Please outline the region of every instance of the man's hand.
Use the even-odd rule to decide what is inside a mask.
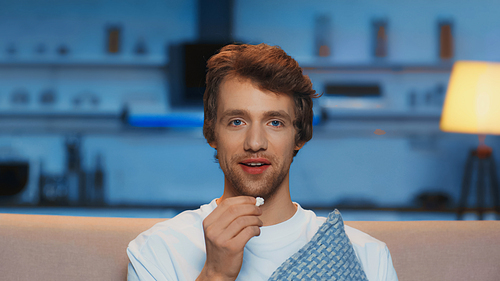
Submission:
[[[237,277],[241,268],[243,260],[243,251],[246,244],[251,238],[260,234],[260,228],[263,224],[259,217],[262,213],[259,207],[255,206],[256,199],[248,196],[241,196],[227,199],[221,202],[217,208],[203,221],[206,249],[207,255],[204,267],[197,280],[235,280]]]

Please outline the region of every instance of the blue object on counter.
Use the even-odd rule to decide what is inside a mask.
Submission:
[[[315,126],[319,124],[321,120],[321,116],[319,115],[314,114],[313,117],[313,126]]]
[[[202,127],[204,122],[204,116],[203,112],[199,112],[195,113],[173,113],[162,115],[133,115],[128,117],[128,122],[131,126],[138,127],[148,127],[157,128],[162,127],[185,128]],[[321,117],[318,115],[313,115],[313,125],[319,124]]]
[[[133,126],[138,127],[171,127],[182,128],[203,127],[204,117],[203,111],[198,113],[173,113],[162,115],[134,115],[128,117],[128,123]]]

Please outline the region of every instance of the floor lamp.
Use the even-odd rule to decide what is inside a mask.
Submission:
[[[477,134],[479,138],[479,146],[470,152],[466,162],[457,212],[458,219],[462,219],[467,206],[473,175],[477,173],[477,182],[476,186],[477,200],[474,210],[478,213],[478,219],[482,219],[488,197],[492,199],[493,206],[498,218],[500,211],[499,189],[497,180],[495,163],[491,148],[484,144],[485,135],[500,135],[500,63],[473,61],[457,61],[454,65],[452,70],[441,117],[440,130],[447,132]]]

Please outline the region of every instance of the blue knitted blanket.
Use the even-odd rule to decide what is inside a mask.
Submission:
[[[271,281],[284,280],[336,280],[351,281],[368,280],[364,271],[354,251],[353,247],[344,230],[344,226],[342,218],[339,211],[335,210],[329,214],[326,222],[322,224],[318,231],[308,243],[296,253],[286,260],[272,275],[269,280]]]

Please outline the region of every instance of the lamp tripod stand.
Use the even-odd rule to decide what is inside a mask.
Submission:
[[[499,188],[496,173],[496,165],[492,153],[492,149],[484,144],[484,137],[480,138],[480,144],[476,150],[471,150],[466,162],[464,175],[462,183],[462,187],[457,214],[457,219],[461,220],[466,210],[468,196],[470,191],[471,181],[476,167],[477,170],[477,183],[476,188],[477,196],[476,200],[477,202],[475,210],[477,212],[479,221],[483,219],[483,215],[486,207],[486,189],[489,185],[493,201],[493,206],[498,220],[499,219],[500,209]]]
[[[441,116],[440,129],[446,132],[473,134],[479,134],[479,145],[477,149],[470,152],[467,160],[463,177],[461,194],[457,211],[458,219],[461,219],[465,211],[471,182],[477,169],[477,183],[476,187],[477,199],[475,210],[478,214],[478,219],[482,219],[486,206],[486,188],[490,187],[494,209],[498,220],[500,215],[499,189],[496,174],[496,169],[492,153],[492,149],[484,144],[485,135],[500,135],[500,91],[500,63],[483,61],[456,61],[452,69]]]

